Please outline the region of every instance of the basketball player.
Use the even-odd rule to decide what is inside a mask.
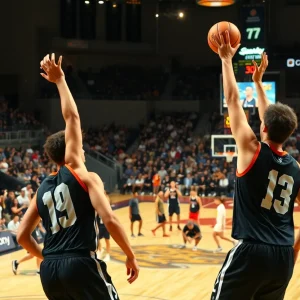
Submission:
[[[18,260],[13,260],[12,263],[12,270],[15,275],[17,275],[17,272],[19,265],[26,261],[33,259],[34,257],[35,256],[28,252],[27,253],[27,254],[20,259]],[[41,259],[37,257],[36,260],[37,270],[37,274],[40,274],[40,266],[42,261]],[[38,239],[37,236],[36,231],[35,229],[32,233],[32,236],[37,243],[38,243]]]
[[[234,245],[235,245],[235,241],[224,236],[224,233],[226,225],[226,210],[224,204],[224,198],[221,197],[220,199],[215,199],[214,201],[217,206],[217,213],[216,224],[215,224],[213,233],[213,237],[218,247],[216,251],[214,252],[220,252],[222,251],[222,247],[220,245],[218,237],[231,243]]]
[[[185,245],[181,248],[186,248],[186,244],[187,242],[191,243],[194,239],[195,245],[194,243],[193,251],[197,251],[197,246],[199,243],[202,237],[200,229],[200,227],[192,221],[188,221],[186,225],[184,227],[182,232],[184,244]]]
[[[101,217],[99,216],[97,216],[97,220],[99,231],[99,235],[97,258],[98,256],[101,260],[104,253],[104,249],[102,247],[101,243],[101,239],[105,238],[106,250],[105,248],[106,253],[105,257],[102,260],[106,262],[110,260],[110,234],[104,224]],[[111,206],[111,201],[105,190],[105,194]]]
[[[169,222],[170,226],[169,230],[172,231],[172,217],[174,213],[177,215],[177,226],[178,230],[181,230],[180,223],[180,206],[179,197],[183,196],[182,195],[178,188],[176,186],[175,180],[170,182],[170,187],[165,193],[164,197],[167,198],[168,198],[169,208]]]
[[[163,237],[168,237],[170,236],[166,234],[165,229],[166,220],[164,210],[164,204],[163,199],[164,195],[162,191],[160,191],[157,196],[155,202],[155,211],[157,219],[157,223],[159,224],[155,229],[151,230],[154,236],[156,235],[156,230],[162,227],[163,233]]]
[[[190,193],[190,204],[189,219],[190,221],[194,221],[199,227],[200,225],[199,220],[199,216],[200,208],[202,208],[202,202],[200,197],[196,195],[198,194],[197,193],[194,186],[193,188],[192,186]]]
[[[131,237],[135,238],[135,236],[133,232],[133,226],[136,221],[140,222],[139,223],[138,236],[144,236],[141,232],[141,230],[143,222],[139,212],[139,205],[138,194],[137,192],[133,192],[133,198],[130,199],[129,204],[129,218],[131,222],[130,231],[131,229]]]
[[[216,280],[211,299],[216,300],[242,299],[279,300],[284,299],[285,292],[293,272],[294,262],[293,246],[294,242],[293,210],[296,197],[300,195],[299,191],[300,183],[300,172],[298,162],[282,149],[282,145],[294,131],[297,127],[297,118],[294,112],[289,106],[279,103],[270,105],[262,85],[262,78],[268,64],[268,58],[264,52],[260,67],[256,65],[253,77],[258,95],[258,108],[261,121],[261,142],[259,142],[249,125],[239,99],[239,92],[233,70],[232,59],[239,46],[232,49],[228,30],[224,35],[214,36],[215,41],[218,46],[218,51],[222,64],[224,91],[231,123],[231,129],[238,148],[237,169],[237,176],[235,188],[232,237],[240,241],[228,254]]]
[[[137,279],[139,271],[137,262],[123,228],[113,212],[105,195],[103,183],[97,174],[88,172],[84,164],[84,152],[82,148],[82,135],[79,114],[74,100],[67,85],[63,71],[61,67],[62,57],[60,57],[56,65],[54,54],[50,58],[48,54],[41,62],[41,68],[45,71],[41,74],[47,80],[56,84],[60,95],[62,112],[66,125],[65,131],[61,131],[48,137],[44,147],[49,158],[59,166],[59,170],[48,177],[43,181],[34,197],[18,231],[18,242],[28,251],[40,259],[44,259],[41,265],[41,280],[45,294],[50,300],[63,299],[93,299],[114,300],[119,299],[118,295],[107,272],[105,262],[96,259],[95,252],[97,247],[96,220],[96,214],[101,215],[103,222],[114,239],[127,256],[126,263],[129,284]],[[42,217],[46,233],[43,251],[32,237],[31,233],[39,222]]]
[[[101,217],[99,215],[97,218],[97,221],[99,229],[99,235],[98,240],[99,238],[98,244],[98,248],[97,257],[99,257],[99,259],[103,259],[105,262],[110,261],[110,234],[104,224]],[[102,247],[101,243],[101,239],[105,238],[103,239],[105,239],[106,249],[105,248],[106,254],[104,258],[103,258],[104,250]]]

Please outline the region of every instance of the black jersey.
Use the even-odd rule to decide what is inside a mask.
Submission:
[[[80,180],[73,170],[68,166],[62,166],[57,173],[46,178],[41,185],[37,193],[37,206],[40,217],[42,218],[46,233],[44,244],[43,255],[82,251],[95,251],[97,244],[96,238],[97,234],[96,214],[88,194],[86,186]]]
[[[200,208],[199,204],[196,197],[190,197],[190,212],[195,213],[199,212]]]
[[[169,197],[169,201],[168,201],[170,206],[178,206],[179,204],[178,194],[176,190],[177,189],[171,189],[170,187],[169,191],[170,191]]]
[[[244,174],[237,174],[237,178],[235,188],[232,237],[236,239],[247,239],[269,244],[287,246],[292,246],[294,243],[294,229],[293,214],[294,202],[300,186],[300,170],[297,162],[293,157],[286,153],[280,153],[273,151],[266,143],[261,143],[257,151],[251,164],[251,168]]]

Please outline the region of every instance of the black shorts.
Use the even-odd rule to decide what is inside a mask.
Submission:
[[[100,226],[99,229],[99,240],[103,238],[106,239],[110,239],[110,234],[105,226]]]
[[[157,221],[158,223],[162,223],[166,222],[166,219],[165,214],[161,214],[163,215],[157,215]]]
[[[142,220],[140,215],[138,214],[132,214],[131,222],[133,223],[133,222]]]
[[[176,215],[180,215],[180,206],[178,205],[169,205],[169,210],[168,208],[169,212],[169,216],[173,216],[174,212]]]
[[[53,256],[46,256],[43,261],[40,268],[40,275],[43,288],[48,299],[53,300],[73,300],[81,299],[92,300],[96,299],[107,300],[119,300],[119,298],[115,288],[112,283],[111,278],[107,272],[105,263],[95,258],[88,255],[76,254],[72,253]]]
[[[292,276],[294,265],[294,259],[293,248],[289,246],[276,246],[251,242],[240,241],[234,248],[229,251],[222,267],[215,282],[213,292],[211,296],[211,300],[231,300],[235,299],[252,300],[256,299],[263,300],[280,300],[284,299],[285,291]]]

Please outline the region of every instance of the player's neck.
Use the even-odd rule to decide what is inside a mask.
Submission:
[[[275,143],[268,139],[267,138],[264,142],[269,145],[270,148],[275,150],[279,152],[283,152],[282,145],[283,144],[279,144]]]

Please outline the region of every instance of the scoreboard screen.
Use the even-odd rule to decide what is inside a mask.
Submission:
[[[249,45],[254,44],[264,44],[265,40],[265,9],[263,5],[251,5],[249,6],[243,6],[242,8],[241,15],[243,24],[242,33],[242,40],[243,44],[245,43]]]
[[[259,47],[250,47],[252,48],[244,47],[242,46],[235,55],[233,65],[235,74],[238,75],[244,75],[253,74],[254,70],[255,70],[253,65],[252,60],[254,60],[259,64],[261,59],[261,55],[264,51],[266,49]]]

